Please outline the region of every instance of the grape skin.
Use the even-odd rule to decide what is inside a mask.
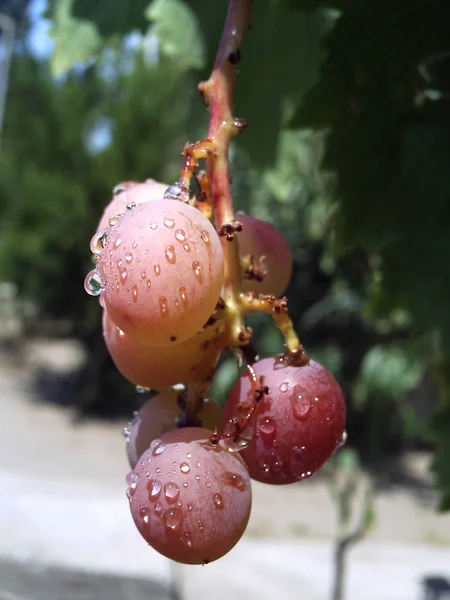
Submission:
[[[187,564],[203,564],[217,559],[226,554],[238,541],[244,533],[249,518],[251,506],[251,487],[247,470],[240,456],[231,453],[220,446],[213,447],[209,441],[212,431],[202,428],[181,428],[166,433],[146,451],[132,473],[127,476],[131,513],[137,527],[143,537],[153,548],[170,559]]]
[[[163,389],[179,383],[190,381],[198,381],[210,374],[211,365],[215,365],[219,354],[215,341],[215,337],[219,331],[219,325],[215,323],[184,341],[167,346],[151,346],[144,344],[125,333],[110,319],[108,312],[104,309],[102,321],[104,341],[117,368],[125,378],[135,385],[156,389]]]
[[[217,233],[206,217],[196,208],[175,200],[161,200],[139,205],[124,215],[118,224],[111,228],[105,246],[99,256],[97,267],[105,286],[102,295],[103,303],[113,321],[126,333],[145,343],[162,346],[185,340],[199,331],[214,311],[223,284],[224,266],[223,252]]]
[[[110,219],[116,216],[127,212],[127,207],[134,203],[137,205],[150,201],[162,199],[165,191],[169,185],[157,182],[150,179],[143,183],[131,181],[123,182],[119,185],[123,187],[124,191],[117,193],[106,207],[98,225],[97,231],[104,230],[108,230],[110,226],[109,223]]]
[[[168,390],[159,394],[144,404],[135,416],[128,428],[127,445],[127,455],[131,468],[135,467],[140,457],[149,447],[151,442],[167,432],[177,427],[177,418],[182,415],[183,411],[178,402],[179,392],[172,390]],[[201,410],[197,416],[201,424],[200,426],[209,430],[219,430],[221,426],[222,410],[219,404],[211,400],[205,399]]]
[[[247,255],[253,255],[258,266],[260,262],[260,257],[265,256],[260,265],[267,269],[267,274],[261,282],[254,280],[243,279],[242,288],[244,292],[253,292],[266,295],[270,294],[280,298],[288,286],[292,273],[292,253],[286,240],[279,230],[272,224],[248,215],[238,215],[238,220],[243,224],[243,229],[238,238],[240,255],[243,257]]]
[[[324,367],[312,360],[307,365],[299,367],[283,365],[280,355],[257,361],[253,366],[258,377],[263,376],[264,384],[269,387],[269,394],[260,400],[252,417],[254,433],[249,445],[241,452],[253,479],[270,484],[287,484],[310,477],[329,459],[341,442],[345,427],[345,401],[338,383]],[[223,416],[223,431],[231,430],[230,418],[240,418],[247,413],[251,397],[250,379],[242,375],[229,394]]]

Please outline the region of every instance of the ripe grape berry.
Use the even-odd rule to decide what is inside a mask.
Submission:
[[[287,484],[310,477],[330,458],[340,444],[345,429],[345,406],[343,394],[336,380],[323,366],[312,360],[304,366],[290,366],[283,363],[281,356],[275,356],[256,362],[253,367],[257,375],[270,390],[258,403],[252,419],[254,429],[251,441],[241,454],[247,465],[251,477],[259,481],[274,484]],[[244,374],[236,383],[228,397],[223,416],[223,431],[233,431],[232,419],[241,420],[254,402],[250,379]]]
[[[109,352],[118,370],[133,384],[154,389],[163,389],[179,383],[190,381],[197,381],[209,374],[210,367],[217,361],[218,352],[212,340],[217,331],[218,323],[213,323],[205,329],[184,341],[167,346],[146,345],[125,333],[111,321],[105,309],[102,322],[104,339]]]
[[[135,467],[141,455],[149,448],[152,441],[160,437],[164,433],[176,428],[183,414],[183,410],[179,402],[180,391],[166,390],[145,403],[135,415],[132,421],[126,429],[127,449],[127,455],[131,468]],[[200,427],[210,430],[217,430],[221,429],[222,407],[212,400],[204,399],[202,408],[196,416]]]
[[[251,505],[251,490],[248,472],[240,456],[229,452],[219,445],[213,446],[209,440],[214,433],[208,429],[187,427],[170,431],[152,442],[151,446],[141,457],[134,470],[127,477],[131,514],[140,533],[151,546],[168,558],[186,564],[204,564],[217,559],[225,554],[238,542],[245,530],[249,517]]]
[[[238,215],[238,220],[243,224],[243,229],[238,238],[240,254],[243,257],[250,255],[254,257],[255,265],[266,273],[262,280],[243,278],[242,287],[244,292],[254,292],[258,294],[270,294],[279,297],[283,294],[289,283],[292,272],[292,253],[286,240],[279,230],[272,224],[248,215]]]
[[[214,311],[223,284],[224,268],[223,252],[218,235],[209,221],[198,209],[178,201],[163,199],[139,205],[124,215],[118,223],[109,230],[105,246],[99,254],[97,266],[103,286],[102,299],[110,317],[120,329],[144,343],[162,346],[185,340],[199,331]]]

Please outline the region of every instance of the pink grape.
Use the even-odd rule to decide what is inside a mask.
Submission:
[[[111,321],[105,309],[102,318],[104,340],[110,354],[118,370],[133,384],[154,389],[163,389],[179,383],[190,381],[198,381],[210,374],[211,366],[215,365],[218,357],[218,353],[214,337],[219,330],[217,323],[212,325],[184,341],[167,346],[146,345],[125,333]]]
[[[256,264],[264,268],[268,272],[261,282],[251,279],[243,279],[242,286],[244,292],[252,291],[258,294],[270,294],[279,297],[283,294],[290,280],[292,273],[292,253],[286,240],[279,230],[272,224],[248,215],[238,215],[236,219],[243,224],[243,229],[238,238],[240,255],[243,257],[249,255],[254,257]]]
[[[114,188],[116,191],[112,199],[105,209],[97,228],[97,231],[104,230],[108,230],[110,226],[109,221],[117,215],[121,215],[127,212],[127,206],[130,207],[134,204],[138,205],[150,201],[158,200],[162,199],[165,191],[170,186],[150,179],[143,183],[131,181],[123,182]]]
[[[158,438],[164,433],[177,427],[177,419],[182,416],[183,410],[178,401],[180,391],[168,390],[161,393],[145,403],[137,413],[127,429],[127,454],[131,467],[134,468],[140,457],[149,447],[152,441]],[[212,400],[205,399],[201,410],[198,414],[199,426],[211,430],[221,430],[222,407]]]
[[[287,484],[310,477],[330,458],[341,442],[345,427],[345,403],[343,393],[333,376],[320,364],[311,360],[308,365],[297,367],[283,364],[281,356],[274,356],[255,363],[253,367],[258,377],[263,377],[263,383],[269,387],[269,393],[260,400],[252,417],[254,432],[251,441],[241,454],[247,465],[252,479],[271,484]],[[230,431],[232,418],[242,419],[252,402],[252,395],[249,377],[244,375],[236,383],[228,397],[223,416],[223,431]]]
[[[187,564],[203,564],[216,560],[229,552],[242,536],[246,528],[251,508],[251,487],[248,473],[244,463],[239,455],[231,453],[220,445],[214,446],[208,441],[214,433],[208,429],[187,427],[173,430],[162,435],[160,439],[152,442],[151,446],[141,457],[134,470],[127,477],[131,514],[140,533],[151,546],[165,556],[175,561]]]
[[[219,237],[208,219],[197,209],[180,201],[164,199],[139,205],[124,215],[118,224],[112,227],[98,258],[97,269],[102,280],[103,291],[102,300],[111,318],[123,331],[144,343],[161,346],[183,341],[197,333],[206,322],[214,310],[222,287],[224,272],[224,259]]]

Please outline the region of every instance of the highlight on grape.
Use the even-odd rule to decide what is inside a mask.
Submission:
[[[146,542],[169,559],[188,564],[208,564],[230,551],[244,534],[251,511],[251,479],[276,486],[302,482],[316,473],[345,441],[345,400],[338,383],[324,367],[307,356],[289,316],[287,298],[283,296],[292,274],[292,251],[283,235],[273,224],[233,211],[228,162],[229,141],[243,130],[247,122],[232,116],[236,64],[229,57],[239,50],[250,21],[251,0],[231,1],[215,66],[208,81],[198,86],[211,115],[207,137],[184,147],[180,179],[171,186],[149,179],[142,182],[128,181],[117,184],[89,245],[95,264],[83,283],[88,294],[97,297],[103,310],[103,337],[113,361],[124,377],[143,391],[155,390],[125,428],[126,450],[131,470],[126,476],[126,493],[135,525]],[[269,314],[284,337],[285,353],[259,359],[244,318],[255,311]],[[208,397],[220,354],[225,350],[235,353],[242,372],[229,394],[224,409]]]

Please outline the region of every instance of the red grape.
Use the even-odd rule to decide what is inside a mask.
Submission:
[[[105,309],[103,316],[103,336],[109,352],[118,370],[133,384],[154,389],[162,389],[180,383],[194,380],[198,381],[209,374],[211,366],[215,364],[218,356],[218,351],[214,342],[214,336],[218,330],[218,325],[214,324],[184,341],[167,346],[150,346],[142,343],[124,332],[114,324]]]
[[[224,260],[219,237],[208,219],[196,208],[177,200],[160,200],[139,205],[125,214],[117,225],[111,228],[104,247],[99,254],[97,268],[101,278],[103,290],[102,299],[111,319],[126,333],[145,343],[162,346],[185,340],[199,331],[214,311],[223,284]]]
[[[150,179],[143,183],[130,181],[124,182],[114,188],[115,193],[111,201],[106,207],[98,225],[97,231],[104,230],[108,230],[110,226],[110,219],[127,212],[127,207],[133,207],[133,204],[137,205],[150,201],[162,199],[165,191],[169,185],[157,182]]]
[[[142,406],[126,430],[127,434],[127,454],[131,467],[134,468],[140,457],[149,447],[151,442],[159,437],[164,433],[177,427],[177,418],[181,416],[183,411],[178,402],[180,392],[173,390],[167,390],[154,397]],[[202,427],[211,430],[218,430],[221,426],[222,409],[219,404],[211,400],[205,399],[201,410],[197,416]]]
[[[281,356],[274,356],[255,363],[253,367],[258,377],[263,377],[263,382],[269,389],[269,393],[259,401],[253,414],[254,434],[249,444],[241,453],[253,479],[272,484],[286,484],[312,476],[331,456],[341,441],[345,426],[345,403],[341,389],[331,374],[320,364],[311,360],[308,365],[297,367],[284,364]],[[252,392],[249,377],[243,375],[237,382],[229,394],[223,416],[223,431],[230,430],[232,418],[243,419],[252,403]]]
[[[272,224],[248,215],[238,215],[238,219],[243,225],[243,229],[238,238],[240,254],[242,256],[251,255],[255,258],[256,264],[262,267],[267,273],[262,281],[244,279],[242,283],[243,292],[253,291],[258,294],[270,294],[280,297],[284,292],[290,280],[292,272],[292,253],[286,240],[279,230]]]
[[[251,487],[247,470],[240,456],[229,452],[219,445],[213,446],[209,441],[213,432],[207,429],[190,427],[170,431],[153,441],[150,448],[144,453],[135,468],[127,477],[131,512],[136,525],[144,539],[155,549],[168,558],[186,564],[204,564],[222,557],[234,546],[244,533],[249,517],[251,505]]]

